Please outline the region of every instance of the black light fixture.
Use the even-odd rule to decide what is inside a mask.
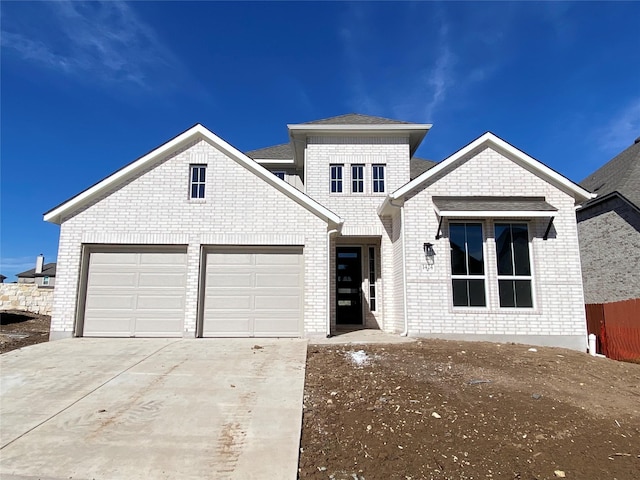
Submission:
[[[429,265],[433,265],[435,260],[434,258],[436,254],[433,248],[433,244],[428,242],[423,244],[423,248],[426,260]]]

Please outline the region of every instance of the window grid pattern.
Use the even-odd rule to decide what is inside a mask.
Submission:
[[[375,248],[370,246],[368,250],[369,258],[369,300],[370,310],[375,313],[376,310],[376,261]]]
[[[533,308],[532,279],[529,246],[528,224],[519,223],[495,224],[495,238],[500,308]]]
[[[343,165],[331,165],[330,168],[331,181],[330,182],[330,189],[331,193],[341,193],[343,190]]]
[[[385,165],[372,165],[372,184],[374,193],[385,193]]]
[[[364,193],[364,165],[351,165],[352,177],[352,193]]]
[[[206,170],[206,165],[190,165],[190,199],[205,199]]]
[[[484,256],[483,251],[484,245],[482,223],[454,223],[449,226],[449,236],[451,251],[451,262],[453,301],[453,307],[486,307]]]

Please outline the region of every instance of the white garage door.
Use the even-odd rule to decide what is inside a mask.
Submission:
[[[203,337],[240,336],[270,337],[279,336],[297,337],[301,336],[303,316],[303,257],[301,248],[284,248],[260,249],[247,247],[229,250],[213,250],[206,255],[206,268],[205,291],[203,314]]]
[[[185,307],[186,277],[186,253],[174,251],[150,251],[132,252],[94,252],[90,254],[87,280],[83,335],[90,336],[129,337],[181,337],[183,328]]]

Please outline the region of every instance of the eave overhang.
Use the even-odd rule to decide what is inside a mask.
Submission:
[[[291,124],[286,126],[288,127],[290,140],[294,153],[294,157],[296,165],[302,167],[304,160],[304,150],[306,146],[306,138],[311,135],[326,135],[347,136],[355,134],[359,136],[405,136],[409,138],[410,152],[410,156],[412,157],[426,135],[431,128],[433,124],[373,124],[369,125],[353,124],[339,124],[335,125],[323,124],[319,125],[307,124]]]

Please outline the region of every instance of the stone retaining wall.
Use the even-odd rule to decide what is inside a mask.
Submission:
[[[0,284],[0,311],[15,310],[26,311],[39,314],[51,315],[54,288],[39,288],[33,284],[17,284]]]

